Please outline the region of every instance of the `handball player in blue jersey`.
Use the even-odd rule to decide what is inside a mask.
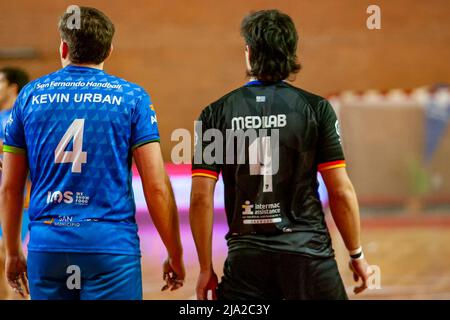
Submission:
[[[143,187],[150,214],[168,252],[168,257],[163,265],[165,288],[173,290],[182,286],[185,277],[177,211],[172,189],[164,167],[160,146],[156,114],[149,96],[140,86],[103,72],[103,62],[111,54],[114,25],[106,15],[94,8],[79,7],[79,20],[77,24],[77,10],[65,12],[58,23],[61,37],[60,55],[63,68],[30,83],[20,93],[6,126],[4,145],[3,178],[0,195],[3,235],[6,251],[6,274],[10,285],[25,296],[29,290],[32,299],[142,299],[142,287],[139,238],[135,217],[135,205],[131,181],[131,164],[134,159],[142,179]],[[29,210],[30,224],[30,236],[27,262],[21,250],[20,235],[23,190],[28,170],[32,184]]]
[[[19,93],[22,89],[29,81],[29,77],[27,73],[20,68],[14,67],[4,67],[0,69],[0,181],[1,179],[1,173],[3,154],[2,149],[4,137],[4,131],[7,120],[8,120],[15,101]],[[2,233],[0,227],[0,300],[8,299],[11,297],[4,273],[4,248],[2,238]],[[27,216],[25,213],[22,225],[21,239],[24,240],[27,234],[28,221],[27,220]]]

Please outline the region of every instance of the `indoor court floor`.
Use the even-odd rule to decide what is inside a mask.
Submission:
[[[381,280],[381,288],[370,290],[355,296],[352,291],[354,286],[351,274],[347,266],[348,262],[344,245],[332,221],[328,218],[328,223],[333,239],[333,243],[336,253],[336,258],[350,299],[450,299],[450,217],[445,215],[422,216],[416,217],[406,216],[388,216],[364,218],[362,222],[363,230],[362,234],[363,246],[369,263],[376,265],[380,268]],[[196,252],[190,229],[187,220],[187,215],[181,214],[181,229],[187,275],[184,287],[174,292],[160,292],[163,285],[161,267],[162,262],[166,255],[158,236],[147,217],[141,215],[140,227],[141,245],[143,256],[142,262],[144,299],[168,300],[173,299],[195,299],[195,286],[198,269]],[[213,242],[213,254],[215,270],[219,277],[223,274],[221,269],[226,256],[226,244],[224,238],[227,228],[222,214],[218,214],[214,225]]]
[[[406,215],[372,215],[368,216],[363,215],[362,222],[362,238],[364,251],[369,263],[378,266],[381,274],[380,283],[381,289],[367,290],[359,295],[354,295],[352,291],[354,286],[352,275],[348,268],[348,259],[346,250],[333,222],[327,214],[327,222],[332,236],[337,262],[350,299],[450,299],[450,218],[449,214],[416,216]],[[162,263],[166,257],[166,252],[159,237],[148,216],[142,212],[137,215],[141,241],[142,257],[142,267],[144,300],[190,300],[195,299],[195,286],[198,273],[198,265],[195,247],[188,221],[188,215],[185,211],[180,214],[181,224],[181,234],[184,247],[184,255],[187,276],[184,287],[176,291],[170,292],[161,292],[161,288],[164,284],[162,277]],[[227,252],[226,243],[224,239],[227,229],[224,213],[219,211],[215,218],[213,237],[213,255],[215,271],[221,279],[222,268]],[[13,294],[10,298],[15,299],[21,298]]]

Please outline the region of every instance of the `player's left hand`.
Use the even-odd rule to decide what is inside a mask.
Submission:
[[[24,298],[29,294],[29,288],[27,276],[27,265],[25,257],[22,252],[17,255],[13,256],[6,255],[5,270],[7,279],[9,284],[13,289],[14,291],[18,293]]]
[[[212,268],[210,270],[202,271],[200,272],[197,283],[196,290],[197,300],[208,300],[208,293],[211,292],[211,300],[217,300],[217,296],[218,278],[216,274]]]
[[[185,274],[184,265],[181,258],[179,262],[171,258],[167,258],[164,262],[163,267],[163,278],[166,283],[162,288],[161,291],[169,290],[172,291],[176,290],[182,287],[184,283]]]
[[[358,282],[360,278],[362,281],[361,285],[354,288],[354,294],[358,294],[362,292],[368,288],[368,284],[370,276],[371,276],[375,273],[374,272],[364,257],[363,259],[359,259],[357,260],[351,259],[349,263],[349,267],[350,269],[353,273],[353,278],[355,282]]]

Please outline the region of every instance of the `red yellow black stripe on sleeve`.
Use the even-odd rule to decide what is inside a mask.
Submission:
[[[346,166],[345,161],[346,160],[337,160],[339,161],[334,161],[323,163],[318,165],[318,170],[319,172],[332,169],[338,168],[342,168]]]
[[[212,178],[216,180],[218,179],[218,177],[219,173],[216,172],[211,170],[203,169],[193,169],[192,172],[192,176],[200,176]]]

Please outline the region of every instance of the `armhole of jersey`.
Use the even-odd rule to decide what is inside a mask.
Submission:
[[[133,151],[138,148],[142,146],[150,143],[157,142],[159,143],[160,141],[159,137],[158,139],[154,139],[146,141],[141,142],[134,145],[132,148]]]
[[[317,168],[319,172],[337,168],[342,168],[346,167],[346,165],[345,160],[339,160],[335,161],[327,162],[319,164]]]
[[[192,177],[198,176],[202,177],[206,177],[218,180],[219,173],[216,172],[211,170],[203,169],[193,169],[192,172]]]
[[[22,148],[6,145],[4,143],[3,148],[3,152],[11,153],[16,154],[24,155],[26,154],[26,150]]]

